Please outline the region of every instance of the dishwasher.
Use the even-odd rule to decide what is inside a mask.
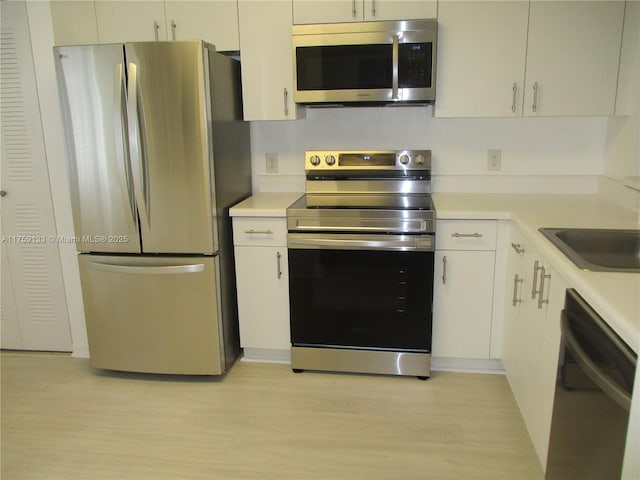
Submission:
[[[622,470],[637,356],[632,350],[585,301],[575,290],[568,288],[561,320],[562,344],[560,349],[558,373],[555,392],[546,475],[546,480],[595,480],[620,479]]]

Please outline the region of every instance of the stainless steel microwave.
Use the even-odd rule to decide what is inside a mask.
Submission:
[[[437,24],[435,19],[395,21],[302,25],[293,26],[294,73],[295,87],[294,98],[296,103],[309,104],[336,103],[341,104],[358,102],[373,103],[432,103],[435,99]]]

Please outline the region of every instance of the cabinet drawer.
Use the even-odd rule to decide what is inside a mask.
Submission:
[[[436,223],[436,249],[439,250],[447,249],[452,250],[496,250],[497,222],[492,220],[438,220]]]
[[[287,242],[287,237],[286,218],[258,217],[233,217],[233,224],[234,245],[253,246],[286,246]]]

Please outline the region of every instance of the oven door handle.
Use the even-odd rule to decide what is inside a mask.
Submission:
[[[342,232],[361,232],[365,233],[376,232],[382,233],[392,231],[406,233],[428,233],[430,228],[432,229],[432,223],[424,220],[413,220],[389,221],[385,220],[373,221],[369,223],[377,223],[377,225],[360,226],[354,224],[353,220],[345,220],[341,221],[335,220],[327,223],[323,225],[316,222],[305,223],[305,220],[296,220],[294,224],[289,226],[289,230],[317,232],[315,231]]]
[[[431,252],[435,250],[434,245],[434,235],[369,235],[347,234],[342,235],[322,234],[306,234],[288,233],[288,249],[319,249],[342,250],[371,250],[394,251],[412,251]]]

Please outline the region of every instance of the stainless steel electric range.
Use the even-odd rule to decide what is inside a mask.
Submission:
[[[315,370],[405,375],[426,378],[430,376],[433,277],[435,241],[435,211],[431,198],[431,156],[428,150],[404,150],[400,151],[308,151],[305,156],[306,194],[287,210],[292,356],[293,371]]]

